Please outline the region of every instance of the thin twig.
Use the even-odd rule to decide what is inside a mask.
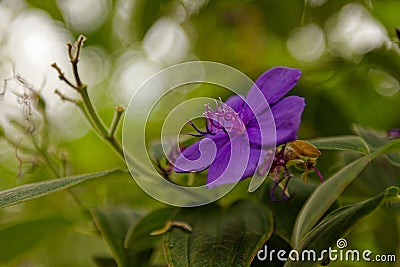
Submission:
[[[108,138],[108,132],[109,132],[100,119],[97,114],[92,104],[87,92],[86,87],[83,87],[83,90],[80,91],[81,97],[82,97],[83,105],[85,108],[88,116],[93,123],[93,124],[96,128],[99,135],[110,143],[111,145],[116,151],[121,158],[124,159],[124,157],[123,150],[121,145],[114,137],[110,138]]]
[[[56,63],[52,63],[54,64],[51,64],[51,68],[52,66],[58,73],[58,75],[59,79],[63,81],[68,85],[78,91],[79,91],[79,88],[74,85],[67,79],[62,71],[58,66]]]
[[[69,58],[71,61],[74,57],[73,54],[73,44],[70,42],[67,43],[67,45]]]
[[[124,155],[122,147],[118,140],[113,136],[116,130],[123,111],[122,107],[118,108],[115,120],[114,119],[112,123],[110,129],[107,129],[103,122],[102,122],[95,109],[88,94],[87,87],[81,80],[78,70],[78,66],[80,51],[86,38],[81,34],[75,44],[69,43],[67,45],[68,50],[68,54],[72,67],[74,77],[76,85],[72,84],[64,75],[61,69],[54,62],[51,66],[58,72],[59,78],[67,84],[74,89],[78,91],[81,97],[81,102],[78,102],[65,96],[57,90],[55,91],[61,98],[61,99],[76,103],[80,107],[84,114],[87,119],[96,132],[111,145],[121,158],[124,159]]]
[[[56,89],[55,89],[54,93],[58,95],[62,101],[66,101],[79,105],[79,103],[80,101],[76,99],[71,98],[67,96],[62,93],[61,92],[60,90]]]
[[[112,122],[109,129],[107,137],[110,138],[114,138],[114,135],[121,119],[122,115],[125,110],[123,106],[118,105],[115,110]]]
[[[78,88],[81,88],[83,84],[82,83],[79,74],[77,64],[78,66],[80,51],[83,45],[83,42],[87,39],[82,35],[80,35],[75,45],[75,54],[73,57],[72,52],[72,48],[73,47],[69,46],[69,53],[70,59],[73,69],[73,71],[76,82]]]

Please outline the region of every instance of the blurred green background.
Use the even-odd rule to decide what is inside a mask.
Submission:
[[[269,68],[279,65],[301,68],[303,75],[299,84],[291,93],[305,97],[307,103],[298,138],[305,139],[324,136],[351,134],[354,123],[385,131],[391,128],[400,128],[400,59],[395,27],[399,25],[400,2],[396,0],[364,0],[356,1],[334,0],[192,0],[46,0],[1,0],[0,5],[0,78],[7,79],[6,86],[2,86],[0,106],[0,190],[21,184],[54,178],[29,143],[29,139],[19,125],[26,126],[30,103],[28,83],[20,84],[15,77],[17,73],[42,94],[49,119],[45,123],[36,110],[32,110],[32,123],[38,132],[46,126],[49,132],[45,148],[67,175],[86,173],[126,166],[112,150],[93,133],[76,107],[70,103],[61,101],[54,91],[56,87],[69,97],[77,97],[75,92],[60,82],[50,64],[57,61],[67,75],[71,75],[65,44],[83,33],[87,38],[81,55],[80,72],[96,108],[106,124],[110,124],[115,106],[119,104],[126,106],[131,96],[144,80],[161,69],[177,63],[194,60],[207,60],[220,62],[235,67],[254,79]],[[77,204],[68,192],[59,193],[48,197],[0,210],[0,264],[6,266],[93,266],[93,256],[107,257],[111,254],[104,241],[99,237],[89,219],[87,207],[134,207],[140,213],[163,206],[142,192],[127,174],[114,177],[87,183],[72,190],[82,203]],[[396,253],[400,259],[400,220],[397,212],[383,213],[365,222],[348,237],[352,248],[370,249],[378,253]],[[389,185],[399,185],[400,171],[382,160],[370,165],[345,192],[342,201],[346,203],[363,200],[380,192]],[[354,156],[338,153],[324,153],[318,164],[320,170],[326,178]],[[247,192],[238,190],[232,197],[246,197]],[[157,130],[161,122],[154,120],[152,129]],[[1,231],[14,225],[11,231]],[[345,266],[343,262],[331,266]],[[160,262],[161,256],[153,261]]]

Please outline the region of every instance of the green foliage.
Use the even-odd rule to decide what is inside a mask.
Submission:
[[[320,220],[323,215],[335,201],[345,189],[367,165],[370,161],[382,155],[396,151],[400,151],[400,140],[392,140],[392,141],[384,145],[372,153],[368,154],[349,164],[331,177],[326,182],[316,189],[307,201],[300,212],[296,221],[293,232],[292,241],[296,247],[299,243],[313,226]]]
[[[302,182],[300,177],[296,177],[291,180],[289,184],[288,188],[291,198],[289,201],[271,201],[269,192],[271,191],[273,184],[269,183],[265,188],[262,196],[262,200],[272,211],[274,215],[274,221],[275,227],[274,232],[287,242],[290,243],[293,228],[296,218],[304,204],[311,194],[317,187],[316,185],[310,183],[306,183]],[[330,209],[330,211],[339,207],[339,203],[334,203]]]
[[[310,143],[315,146],[319,149],[324,150],[332,150],[347,151],[351,151],[358,152],[364,154],[369,154],[369,149],[364,140],[357,136],[336,136],[334,137],[327,137],[309,140],[306,140]]]
[[[11,261],[21,257],[31,252],[31,250],[38,246],[48,238],[57,233],[57,231],[64,230],[71,225],[69,224],[71,223],[61,218],[40,218],[42,219],[31,220],[5,225],[0,230],[0,252],[0,264],[3,265]]]
[[[178,227],[174,227],[164,236],[163,245],[167,261],[169,266],[249,266],[253,258],[263,243],[268,240],[273,230],[273,219],[271,211],[259,204],[247,201],[240,201],[227,208],[221,208],[215,205],[211,205],[203,207],[190,209],[182,209],[172,220],[183,222],[191,226],[192,231],[190,232]]]
[[[382,204],[393,198],[397,199],[397,204],[399,204],[399,188],[391,187],[384,192],[371,199],[335,210],[327,216],[305,236],[301,243],[296,248],[297,251],[312,250],[316,251],[316,255],[321,255],[322,251],[330,246],[340,238],[347,234],[355,224],[370,214]],[[289,260],[284,266],[314,266],[315,262],[311,261],[307,262],[301,261],[293,261]]]
[[[122,171],[120,170],[113,170],[109,171],[106,171],[84,175],[78,175],[71,177],[62,178],[55,180],[51,180],[37,183],[29,184],[24,185],[0,192],[0,207],[6,207],[37,198],[61,191],[73,186],[89,180],[103,177],[112,176]]]
[[[106,209],[94,208],[91,212],[97,227],[108,244],[112,252],[117,265],[122,267],[135,265],[136,266],[140,266],[145,264],[151,254],[151,250],[137,252],[133,250],[124,247],[124,242],[126,234],[131,224],[140,217],[140,214],[130,209],[119,207],[114,207],[111,209]]]
[[[154,211],[141,218],[141,219],[134,223],[132,223],[125,237],[124,246],[128,249],[139,251],[153,248],[155,246],[156,242],[160,242],[160,235],[156,235],[152,234],[153,232],[163,228],[167,223],[167,222],[172,220],[174,216],[178,211],[178,209],[172,208],[163,208]]]
[[[387,129],[400,128],[400,51],[394,30],[397,26],[400,2],[396,0],[379,1],[361,0],[295,1],[229,0],[207,1],[153,0],[125,1],[106,1],[105,9],[92,21],[94,29],[79,33],[72,25],[61,1],[0,1],[1,26],[1,80],[6,79],[0,86],[0,176],[0,266],[85,266],[91,263],[102,267],[149,266],[282,266],[286,263],[275,260],[267,263],[257,261],[257,252],[265,245],[272,249],[314,249],[318,252],[334,244],[337,239],[345,236],[356,245],[364,244],[369,249],[387,254],[399,252],[399,235],[400,139],[388,138]],[[153,73],[171,64],[195,59],[215,61],[231,65],[254,79],[270,67],[281,65],[300,68],[303,74],[298,85],[291,93],[304,97],[307,103],[298,136],[323,152],[316,164],[326,181],[321,185],[310,170],[308,184],[301,181],[301,174],[291,169],[295,176],[288,184],[289,200],[273,201],[269,195],[275,183],[268,178],[260,190],[249,194],[245,180],[219,202],[196,208],[165,207],[151,200],[128,176],[120,144],[122,109],[112,124],[113,113],[116,106],[125,105],[140,83]],[[146,132],[146,144],[155,166],[169,167],[158,139],[163,119],[173,107],[168,99],[166,105],[158,105],[149,117]],[[312,61],[305,61],[290,49],[291,38],[297,32],[311,25],[321,30],[322,54]],[[51,47],[52,41],[71,41],[81,33],[87,37],[79,60],[65,51],[62,56],[50,53],[63,47]],[[192,92],[175,92],[168,97],[176,101],[201,96],[228,98],[227,91],[207,84]],[[364,23],[370,26],[375,23],[385,31],[384,45],[360,52],[377,28],[351,30]],[[203,173],[172,174],[168,177],[173,182],[194,186],[204,184],[207,175]],[[343,32],[335,33],[330,30],[349,3],[353,13],[341,27]],[[150,43],[150,31],[161,19],[172,22],[176,27],[166,28]],[[49,57],[59,60],[59,73],[47,73],[41,69],[51,64]],[[314,37],[305,34],[304,39],[311,40],[302,54],[313,54]],[[58,118],[59,114],[76,108],[83,112],[75,123],[76,113]],[[60,87],[62,102],[56,102],[49,93]],[[77,22],[82,23],[96,13],[97,4]],[[315,262],[289,262],[284,266],[314,266]],[[91,1],[69,7],[78,11]],[[367,22],[358,21],[364,11],[370,18]],[[344,39],[339,44],[332,41],[344,32]],[[115,180],[121,173],[125,173],[123,185]],[[57,253],[46,252],[57,243]],[[64,84],[52,82],[58,74]],[[193,139],[182,139],[181,145],[192,143]],[[92,127],[90,133],[82,126],[85,122]],[[177,46],[181,55],[172,57]],[[72,86],[65,85],[66,78],[72,80]],[[193,131],[186,125],[181,132]],[[348,263],[332,263],[340,267]],[[11,95],[13,103],[6,99]],[[178,45],[186,40],[185,46]]]

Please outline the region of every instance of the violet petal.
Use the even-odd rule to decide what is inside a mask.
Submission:
[[[239,95],[234,95],[230,97],[224,102],[228,105],[235,111],[238,112],[243,109],[243,106],[245,103],[244,97]]]
[[[271,106],[277,102],[288,92],[296,85],[301,75],[301,71],[298,69],[283,67],[275,67],[263,73],[255,82],[258,87],[261,91],[265,98]],[[250,90],[248,94],[246,99],[248,103],[254,110],[253,106],[257,107],[259,102],[263,101],[260,97],[257,87],[253,86]]]
[[[255,146],[261,148],[274,148],[276,145],[276,138],[275,123],[273,114],[271,110],[266,110],[255,117],[246,124],[246,128],[250,144],[254,147]],[[262,130],[262,135],[260,134]]]
[[[199,141],[184,149],[174,163],[174,170],[177,172],[196,172],[201,171],[205,169],[210,166],[214,159],[217,153],[218,149],[224,145],[229,142],[229,136],[223,133],[212,136],[207,135],[204,139]]]
[[[241,179],[246,178],[251,176],[255,173],[256,169],[259,164],[260,161],[260,163],[264,160],[265,156],[264,157],[264,158],[260,160],[260,158],[261,150],[256,148],[250,148],[250,154],[246,169]]]
[[[277,103],[272,107],[272,114],[273,112],[276,128],[276,136],[277,134],[276,144],[277,146],[297,139],[297,133],[300,125],[302,113],[305,107],[305,102],[304,98],[296,96],[290,96],[283,99]]]
[[[243,175],[246,169],[249,158],[250,149],[248,144],[248,140],[242,136],[236,136],[231,139],[231,142],[226,143],[223,147],[219,147],[215,159],[208,170],[208,174],[207,187],[212,188],[220,185],[239,182],[238,181],[243,178]]]

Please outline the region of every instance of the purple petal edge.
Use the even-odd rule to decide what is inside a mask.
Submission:
[[[260,100],[259,93],[257,92],[258,88],[259,88],[267,101],[271,106],[277,102],[293,88],[298,82],[301,76],[301,72],[300,69],[291,68],[285,67],[275,67],[265,72],[257,79],[255,83],[258,87],[253,86],[250,90],[246,98],[250,106],[254,106],[253,105],[257,106],[257,104]]]
[[[276,134],[277,136],[276,141],[276,145],[278,145],[293,141],[297,139],[297,133],[300,126],[302,113],[305,107],[305,99],[301,97],[295,96],[290,96],[285,98],[284,98],[273,106],[271,110],[274,116],[275,123],[276,127]]]

